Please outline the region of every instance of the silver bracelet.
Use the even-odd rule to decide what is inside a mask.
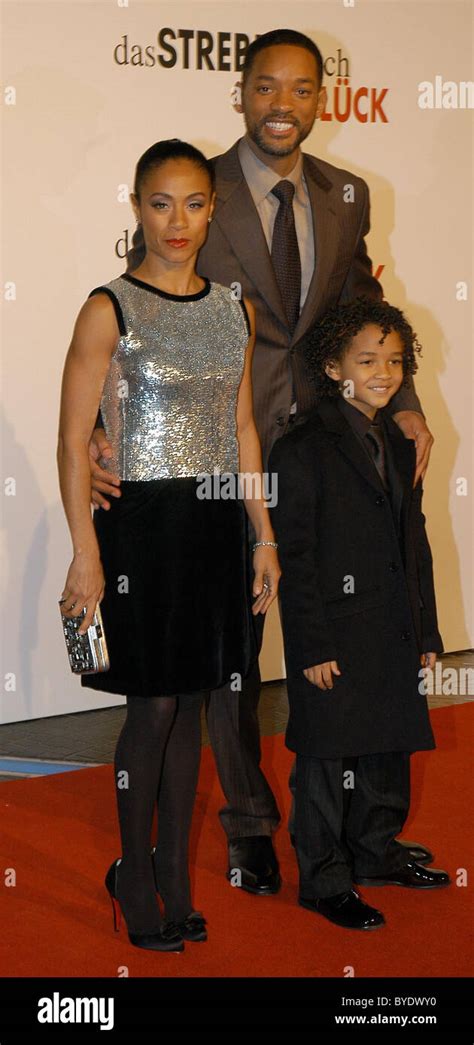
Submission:
[[[276,542],[272,541],[258,541],[253,544],[252,548],[252,552],[255,552],[256,549],[261,546],[268,546],[272,547],[276,549],[278,548],[278,544]]]

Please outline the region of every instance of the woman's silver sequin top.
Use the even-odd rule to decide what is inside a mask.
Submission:
[[[104,384],[100,407],[104,425],[114,455],[106,467],[125,480],[150,480],[160,478],[192,476],[202,472],[239,472],[238,443],[236,433],[236,404],[249,334],[246,311],[228,287],[207,281],[204,289],[196,294],[182,297],[167,294],[125,273],[92,293],[107,292],[114,303],[120,334]]]

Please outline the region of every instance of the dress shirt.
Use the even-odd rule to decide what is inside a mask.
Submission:
[[[293,208],[297,238],[301,264],[301,284],[300,311],[305,303],[314,268],[314,244],[313,221],[310,198],[303,172],[303,156],[300,151],[294,169],[283,178],[258,158],[250,146],[247,135],[239,140],[238,153],[243,173],[259,215],[270,255],[271,254],[273,227],[280,203],[272,193],[273,188],[281,180],[291,181],[295,186],[295,194],[293,200]]]
[[[379,430],[386,456],[386,446],[383,429],[380,420],[379,410],[376,412],[372,420],[356,407],[345,397],[342,395],[338,397],[337,403],[339,408],[355,433],[359,439],[378,474],[373,455],[368,444],[367,436],[370,431],[371,426],[375,424],[379,426]],[[387,475],[387,484],[388,482],[388,470],[386,466],[385,471]]]
[[[300,312],[303,307],[313,274],[315,261],[313,221],[311,205],[307,186],[303,171],[303,154],[299,152],[296,163],[291,172],[286,175],[284,179],[259,159],[249,144],[248,134],[239,140],[238,151],[239,159],[245,179],[259,215],[269,252],[271,254],[273,230],[275,220],[279,207],[279,201],[271,191],[280,180],[290,180],[295,186],[295,194],[293,200],[293,208],[301,267],[301,281]],[[297,403],[293,401],[289,415],[296,415]]]

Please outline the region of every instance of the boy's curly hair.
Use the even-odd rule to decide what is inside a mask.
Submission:
[[[325,367],[329,361],[341,362],[352,340],[365,326],[371,324],[381,327],[384,337],[392,331],[398,332],[403,348],[403,364],[404,384],[408,384],[408,376],[414,374],[418,368],[415,353],[421,353],[421,346],[413,329],[405,317],[402,311],[387,302],[364,297],[359,297],[347,304],[330,309],[318,323],[306,334],[301,343],[301,347],[310,380],[316,383],[318,398],[325,396],[335,396],[339,394],[338,383],[325,374]]]

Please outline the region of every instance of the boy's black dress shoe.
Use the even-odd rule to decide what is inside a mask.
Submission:
[[[244,890],[256,895],[273,895],[279,891],[281,884],[278,861],[273,846],[271,837],[264,835],[229,839],[228,851],[229,855],[229,869],[227,873],[228,880],[235,882],[236,878],[235,871],[240,871],[238,886]]]
[[[423,889],[439,888],[450,884],[449,874],[441,870],[426,867],[414,861],[409,863],[399,871],[380,877],[357,876],[354,880],[358,884],[369,886],[397,885],[410,888]]]
[[[434,857],[430,850],[416,842],[406,841],[397,839],[398,843],[403,846],[408,850],[412,860],[422,864],[426,864],[431,863]],[[296,840],[295,835],[290,833],[290,840],[293,847],[296,848]]]
[[[335,924],[345,928],[363,930],[373,930],[384,924],[385,920],[381,912],[365,903],[358,895],[354,889],[328,898],[306,899],[300,896],[298,901],[301,906],[312,911],[320,914]]]

